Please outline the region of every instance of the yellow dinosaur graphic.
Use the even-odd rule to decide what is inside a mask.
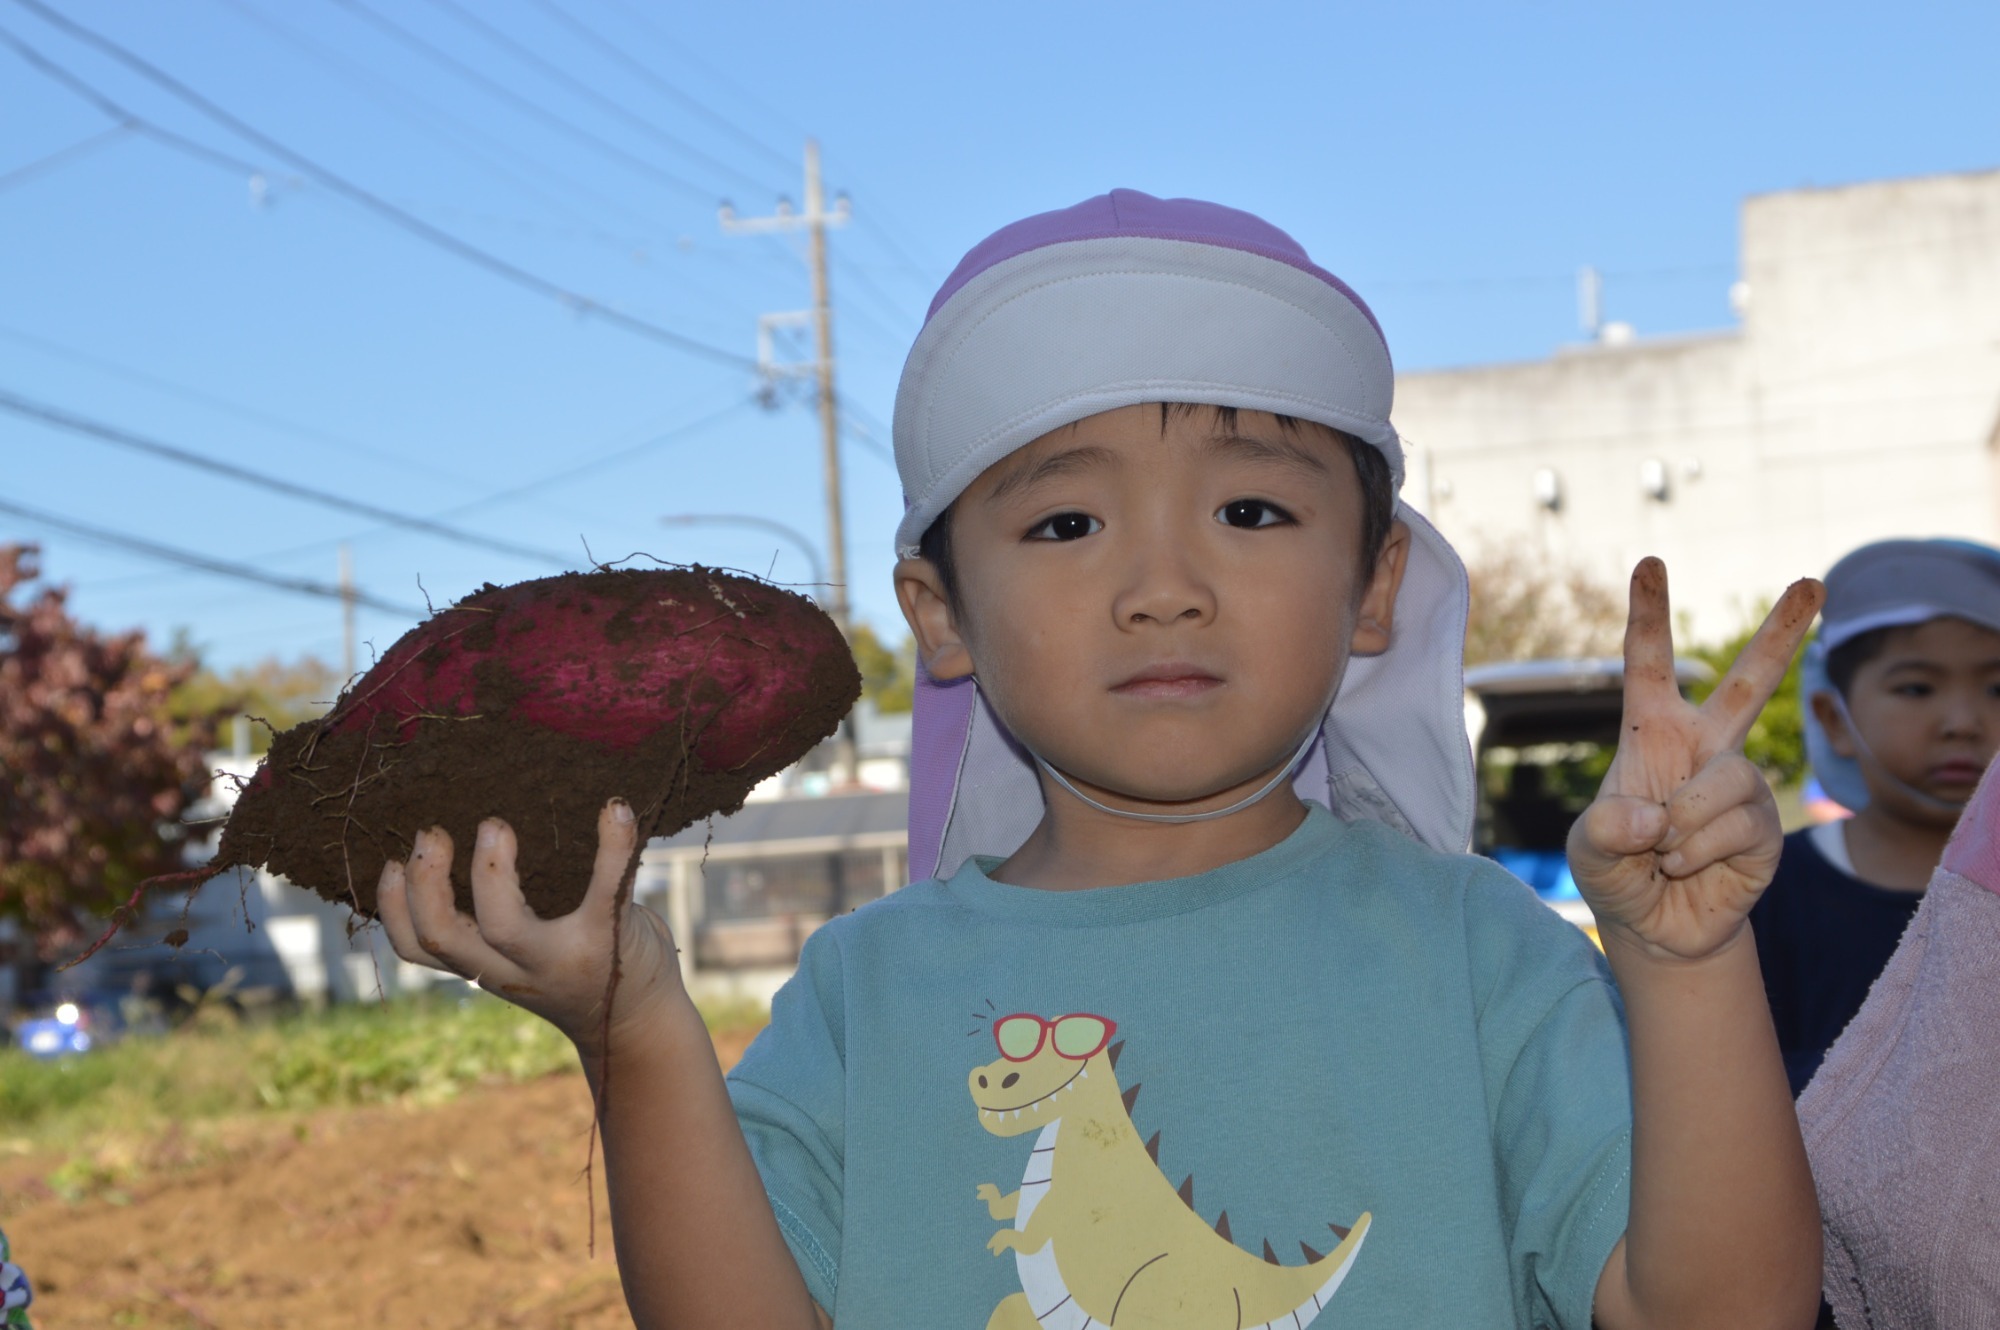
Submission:
[[[1333,1295],[1352,1265],[1371,1223],[1366,1212],[1348,1230],[1329,1224],[1339,1244],[1324,1255],[1301,1242],[1307,1264],[1281,1266],[1266,1239],[1262,1259],[1233,1244],[1225,1210],[1212,1229],[1193,1209],[1192,1175],[1177,1190],[1157,1168],[1158,1133],[1142,1144],[1128,1112],[1140,1086],[1121,1093],[1113,1072],[1123,1043],[1113,1044],[1114,1022],[1080,1012],[1050,1020],[1020,1012],[992,1024],[1001,1059],[974,1069],[967,1080],[983,1128],[1000,1137],[1038,1133],[1019,1189],[1004,1194],[991,1182],[977,1187],[992,1219],[1011,1222],[987,1243],[992,1253],[1014,1252],[1023,1292],[1006,1297],[991,1314],[986,1330],[1304,1330]]]

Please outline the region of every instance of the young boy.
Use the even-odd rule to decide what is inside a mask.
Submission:
[[[1124,191],[1009,226],[970,252],[940,292],[906,366],[895,417],[907,501],[896,584],[927,677],[918,704],[910,841],[920,882],[821,928],[726,1088],[657,916],[626,912],[615,1010],[600,1010],[617,888],[634,848],[629,810],[607,808],[589,898],[571,917],[536,921],[515,886],[511,832],[487,822],[473,863],[476,920],[451,908],[448,839],[432,830],[382,879],[381,916],[400,955],[476,978],[569,1031],[598,1092],[621,1277],[642,1326],[1150,1328],[1346,1325],[1627,1327],[1797,1325],[1810,1319],[1820,1266],[1814,1197],[1743,918],[1778,857],[1776,806],[1739,744],[1815,613],[1817,584],[1797,585],[1703,709],[1685,705],[1674,685],[1664,569],[1648,560],[1634,577],[1624,745],[1570,846],[1624,1000],[1587,942],[1494,865],[1468,856],[1473,776],[1462,724],[1463,569],[1441,537],[1393,499],[1402,472],[1387,346],[1366,306],[1279,230],[1233,209]]]
[[[1854,816],[1788,835],[1776,876],[1750,913],[1767,992],[1792,1092],[1801,1093],[1883,969],[1916,910],[1958,817],[2000,743],[2000,550],[1956,540],[1892,540],[1860,547],[1828,571],[1821,628],[1803,669],[1809,755],[1820,784]]]

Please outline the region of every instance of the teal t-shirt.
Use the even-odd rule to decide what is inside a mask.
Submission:
[[[1620,1005],[1604,964],[1584,937],[1488,860],[1433,852],[1376,823],[1346,824],[1314,805],[1300,829],[1267,852],[1195,877],[1063,893],[995,883],[976,859],[947,880],[917,883],[820,928],[773,1005],[772,1020],[730,1076],[730,1093],[777,1216],[815,1299],[852,1330],[1243,1327],[1344,1326],[1589,1326],[1594,1285],[1627,1220],[1631,1113],[1628,1052]]]

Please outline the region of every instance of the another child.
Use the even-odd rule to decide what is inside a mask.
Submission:
[[[1789,835],[1773,883],[1750,912],[1764,980],[1793,1093],[1804,1090],[1834,1040],[1853,1017],[1909,924],[1964,806],[2000,743],[2000,550],[1956,540],[1892,540],[1864,546],[1843,557],[1828,573],[1822,625],[1802,670],[1809,756],[1820,785],[1854,816]]]
[[[916,723],[910,852],[921,881],[814,933],[763,1034],[725,1084],[656,915],[624,914],[616,1008],[600,1009],[619,883],[634,850],[630,810],[607,808],[590,896],[571,917],[537,921],[517,889],[510,830],[484,823],[471,874],[477,920],[452,910],[448,837],[433,829],[382,878],[381,915],[400,955],[467,975],[556,1022],[576,1043],[598,1094],[621,1275],[640,1325],[1048,1329],[1307,1326],[1329,1305],[1344,1326],[1781,1327],[1809,1321],[1819,1276],[1818,1217],[1744,916],[1778,860],[1776,805],[1739,745],[1811,621],[1817,586],[1795,586],[1705,707],[1689,707],[1675,688],[1664,569],[1649,559],[1634,576],[1624,743],[1569,845],[1576,880],[1596,911],[1610,965],[1509,875],[1467,854],[1474,788],[1462,717],[1463,567],[1434,529],[1394,501],[1404,457],[1388,415],[1394,378],[1381,330],[1357,296],[1268,223],[1212,204],[1121,191],[1007,227],[970,252],[939,293],[905,368],[894,431],[908,503],[896,586],[925,672]]]
[[[2000,1058],[1995,1055],[2000,1023],[2000,778],[1989,768],[1887,968],[1799,1101],[1799,1113],[1819,1189],[1826,1237],[1826,1292],[1842,1330],[2000,1330]]]
[[[8,1330],[33,1330],[28,1310],[33,1302],[33,1292],[25,1272],[12,1261],[10,1247],[4,1231],[0,1231],[0,1326]]]

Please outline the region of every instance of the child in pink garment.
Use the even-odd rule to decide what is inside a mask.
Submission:
[[[1841,1330],[1989,1330],[2000,1327],[2000,1060],[1993,1051],[2000,1010],[2000,780],[1989,767],[1898,950],[1798,1103],[1824,1216],[1824,1289]]]

